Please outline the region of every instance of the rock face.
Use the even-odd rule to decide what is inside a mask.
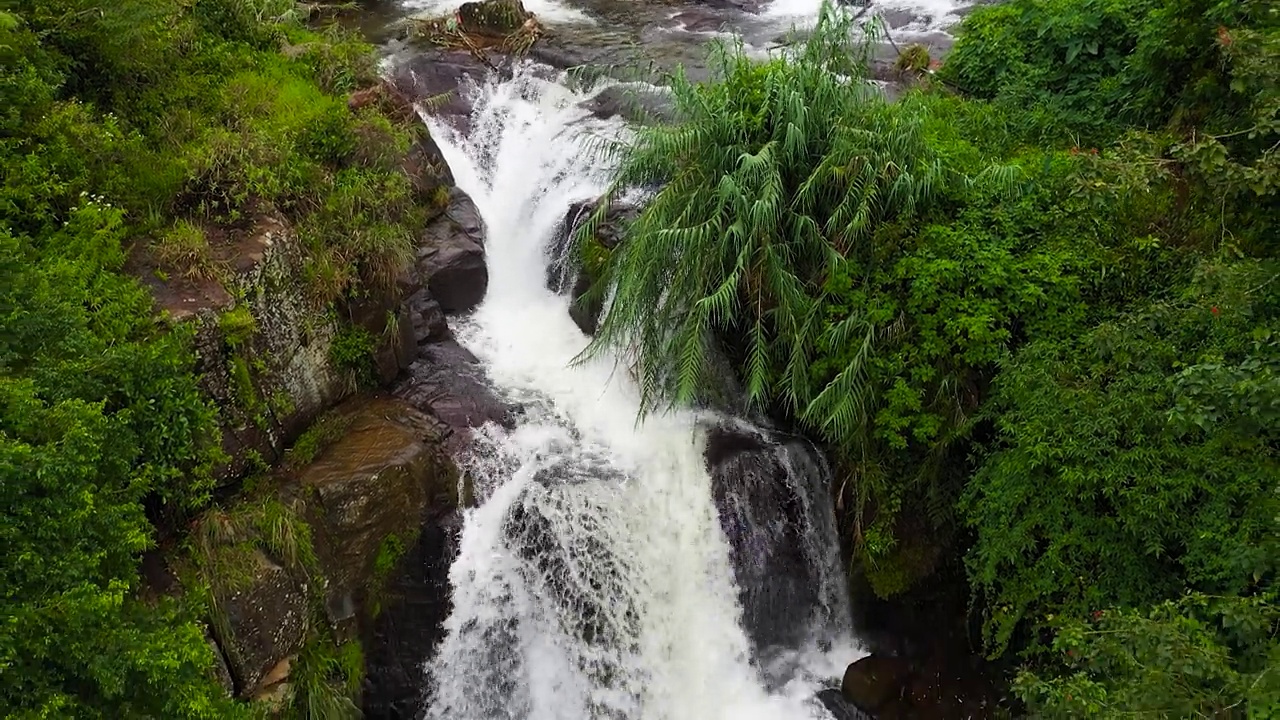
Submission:
[[[428,507],[455,507],[457,475],[448,459],[443,457],[435,421],[403,403],[388,396],[357,400],[341,409],[349,426],[345,434],[298,474],[309,498],[307,518],[314,532],[321,568],[326,579],[325,610],[331,626],[342,631],[357,621],[357,609],[364,606],[380,553],[410,543],[419,531]]]
[[[514,409],[496,395],[489,386],[475,356],[452,340],[424,346],[418,360],[411,366],[408,378],[395,390],[395,394],[413,406],[439,419],[446,428],[445,445],[452,453],[463,449],[470,436],[470,430],[491,421],[510,428],[513,421]]]
[[[563,292],[568,288],[572,301],[569,312],[576,325],[587,335],[593,335],[597,327],[602,307],[601,301],[589,301],[584,297],[591,288],[592,279],[584,269],[577,266],[570,252],[573,236],[599,206],[600,199],[573,203],[568,210],[553,245],[547,250],[552,260],[547,266],[547,287],[556,292]],[[626,224],[634,220],[641,210],[637,205],[619,202],[609,207],[603,221],[596,230],[595,242],[599,244],[601,254],[611,251],[622,242]]]
[[[812,630],[848,624],[848,607],[841,607],[843,573],[832,555],[836,543],[829,505],[829,476],[814,449],[797,438],[751,428],[722,425],[710,429],[705,453],[712,482],[712,491],[731,550],[731,558],[740,594],[745,628],[759,651],[799,645]]]
[[[439,512],[429,509],[432,514],[424,523],[416,541],[403,557],[383,590],[380,610],[364,634],[366,673],[363,708],[365,717],[392,720],[419,720],[425,710],[425,699],[431,692],[423,663],[429,653],[444,637],[443,623],[451,611],[448,571],[457,554],[462,520],[456,511]]]
[[[483,300],[488,287],[488,274],[485,262],[483,240],[483,224],[473,202],[462,191],[455,189],[445,213],[430,224],[424,234],[418,264],[418,272],[431,296],[445,312],[464,312],[472,309]]]
[[[839,690],[831,689],[825,689],[816,694],[816,698],[827,710],[834,720],[877,720],[873,716],[864,711],[846,699]]]
[[[288,445],[320,414],[344,398],[352,389],[347,375],[334,366],[329,351],[341,328],[338,320],[318,312],[307,295],[304,266],[306,254],[298,237],[280,215],[266,214],[256,217],[247,229],[236,231],[215,245],[215,253],[228,269],[226,281],[194,284],[177,279],[162,282],[151,272],[139,273],[170,322],[194,324],[198,374],[203,394],[219,408],[223,447],[231,461],[215,471],[222,486],[230,485],[259,463],[274,464]],[[378,371],[384,381],[392,379],[410,364],[411,356],[398,348],[411,333],[386,334],[387,317],[408,319],[394,291],[374,293],[343,312],[377,339]]]
[[[612,85],[603,89],[581,105],[599,119],[608,119],[614,117],[620,117],[631,123],[668,123],[674,119],[674,110],[672,98],[668,92],[647,85],[631,87],[620,85]],[[675,18],[679,18],[690,13],[682,13]],[[720,25],[717,20],[715,30]]]
[[[217,597],[224,621],[213,624],[215,637],[225,656],[236,688],[241,696],[250,697],[263,688],[269,672],[283,660],[299,651],[305,642],[308,630],[307,600],[305,590],[295,579],[292,573],[258,550],[252,556],[248,582]]]

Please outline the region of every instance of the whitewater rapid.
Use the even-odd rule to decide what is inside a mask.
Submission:
[[[465,137],[444,122],[426,119],[459,187],[472,197],[485,223],[490,290],[482,305],[456,328],[459,340],[478,356],[497,390],[523,410],[515,429],[482,428],[464,465],[479,503],[465,515],[458,557],[450,571],[453,605],[444,640],[428,667],[431,720],[590,720],[803,720],[828,717],[811,695],[860,654],[846,636],[825,654],[798,648],[789,659],[789,677],[766,682],[744,630],[728,545],[717,518],[703,452],[706,439],[696,413],[675,411],[638,422],[639,389],[609,357],[576,366],[571,362],[588,341],[567,314],[568,299],[546,289],[547,250],[571,203],[597,197],[605,188],[609,167],[592,140],[625,132],[620,124],[597,120],[578,106],[587,96],[569,90],[546,71],[525,65],[510,79],[472,88],[474,110]]]

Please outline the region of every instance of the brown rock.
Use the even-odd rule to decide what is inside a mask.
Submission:
[[[348,432],[297,474],[316,502],[309,503],[310,522],[316,536],[322,573],[326,580],[326,608],[330,621],[340,629],[354,619],[366,592],[371,589],[375,562],[385,540],[392,535],[407,543],[417,533],[428,507],[453,506],[456,493],[456,469],[439,452],[438,435],[430,418],[394,398],[377,397],[358,401],[340,410],[349,420]]]
[[[281,661],[300,650],[305,641],[308,627],[306,594],[303,589],[286,570],[258,550],[252,556],[251,578],[243,587],[218,594],[218,607],[222,610],[223,622],[214,624],[215,636],[226,657],[231,673],[242,696],[252,696],[261,689],[264,680]]]

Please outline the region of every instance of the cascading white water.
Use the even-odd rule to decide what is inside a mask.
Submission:
[[[458,557],[450,571],[454,609],[446,624],[446,637],[428,668],[433,695],[428,717],[434,720],[794,720],[825,717],[806,673],[831,674],[805,659],[793,663],[794,682],[766,684],[744,631],[728,545],[719,523],[703,454],[706,438],[695,414],[680,411],[637,421],[639,389],[607,358],[576,366],[570,362],[588,341],[569,318],[566,299],[545,288],[546,249],[571,203],[596,197],[604,188],[608,168],[589,149],[591,135],[623,132],[621,126],[596,120],[577,105],[586,97],[526,65],[507,81],[494,80],[474,90],[474,112],[465,138],[443,123],[427,119],[459,186],[471,196],[485,221],[489,292],[483,304],[457,328],[458,339],[479,357],[497,390],[524,409],[514,430],[486,427],[478,433],[467,469],[480,505],[466,512]],[[857,656],[844,648],[844,663]]]

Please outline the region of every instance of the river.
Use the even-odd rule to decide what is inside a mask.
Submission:
[[[463,123],[426,119],[459,188],[472,198],[484,222],[490,291],[472,314],[451,320],[459,341],[479,358],[496,392],[523,410],[513,428],[481,427],[461,460],[478,502],[464,514],[458,555],[449,572],[453,609],[445,624],[445,639],[425,665],[429,720],[813,720],[832,717],[814,694],[838,684],[845,667],[864,654],[854,637],[825,469],[813,452],[776,443],[782,479],[802,507],[783,520],[739,514],[715,490],[706,455],[709,429],[744,423],[707,412],[677,411],[638,420],[639,392],[617,357],[601,357],[583,365],[572,362],[589,340],[569,317],[567,297],[547,289],[547,269],[569,205],[601,195],[610,167],[592,143],[628,132],[620,120],[600,120],[583,108],[590,95],[547,68],[525,62],[511,75],[464,86],[471,117]],[[558,36],[587,47],[594,58],[701,66],[708,38],[732,31],[753,51],[763,53],[786,28],[812,21],[817,0],[780,0],[753,13],[728,5],[708,9],[606,0],[529,0],[525,4]],[[899,1],[878,10],[909,12],[900,32],[929,38],[956,17],[946,0]],[[453,8],[441,0],[414,0],[386,11],[383,24],[409,13],[437,13]],[[774,589],[766,560],[784,537],[799,536]],[[785,641],[762,646],[760,624],[786,628]],[[813,591],[786,594],[791,574]],[[744,533],[733,518],[761,523]],[[390,39],[388,53],[414,52]]]

